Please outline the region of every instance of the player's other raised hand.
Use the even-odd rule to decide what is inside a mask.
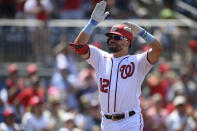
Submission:
[[[101,2],[97,3],[91,15],[91,19],[92,19],[99,23],[100,22],[104,20],[107,16],[109,13],[110,12],[105,12],[106,7],[107,3],[106,1],[102,0]]]
[[[134,23],[130,22],[126,22],[122,23],[124,24],[130,28],[134,36],[138,36],[142,31],[143,29],[141,27]]]
[[[155,41],[155,40],[154,36],[149,33],[144,29],[136,24],[131,22],[124,22],[124,24],[130,28],[134,36],[137,36],[138,35],[142,37],[147,43],[151,43]],[[159,46],[157,47],[161,47],[158,41],[157,43]]]

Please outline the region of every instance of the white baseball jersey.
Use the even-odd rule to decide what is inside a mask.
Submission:
[[[129,55],[116,58],[113,55],[99,49],[95,47],[90,45],[90,56],[87,62],[93,66],[95,68],[98,85],[99,93],[99,99],[101,107],[101,111],[104,113],[121,113],[133,110],[136,112],[141,112],[140,104],[140,100],[139,98],[141,94],[141,85],[147,73],[148,73],[152,66],[148,61],[147,58],[147,52],[141,54],[135,55]]]

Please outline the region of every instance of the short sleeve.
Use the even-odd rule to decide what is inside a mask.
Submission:
[[[90,54],[89,59],[85,60],[96,69],[98,69],[99,65],[99,63],[103,57],[106,52],[103,51],[91,45],[89,45],[90,50]]]
[[[150,70],[153,66],[154,65],[150,64],[149,60],[148,62],[147,56],[148,52],[143,52],[145,53],[139,54],[137,55],[137,59],[139,67],[138,65],[138,67],[140,72],[144,75],[146,75]]]

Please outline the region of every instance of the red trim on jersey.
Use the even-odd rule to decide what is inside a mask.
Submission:
[[[104,58],[111,58],[111,56],[104,56]]]
[[[110,97],[110,93],[111,81],[112,74],[113,64],[113,60],[111,58],[112,63],[110,76],[109,88],[108,93],[108,114],[109,112],[109,105]]]
[[[129,57],[125,57],[119,62],[117,72],[116,86],[115,90],[115,94],[114,107],[114,112],[116,112],[116,98],[117,90],[118,76],[120,63],[125,59]]]

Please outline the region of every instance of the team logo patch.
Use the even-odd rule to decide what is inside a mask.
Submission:
[[[114,32],[115,31],[118,29],[118,26],[113,26],[111,30]]]
[[[131,64],[126,65],[122,65],[120,69],[121,75],[122,78],[125,79],[132,76],[134,72],[135,68],[135,66],[134,62],[129,63]]]

